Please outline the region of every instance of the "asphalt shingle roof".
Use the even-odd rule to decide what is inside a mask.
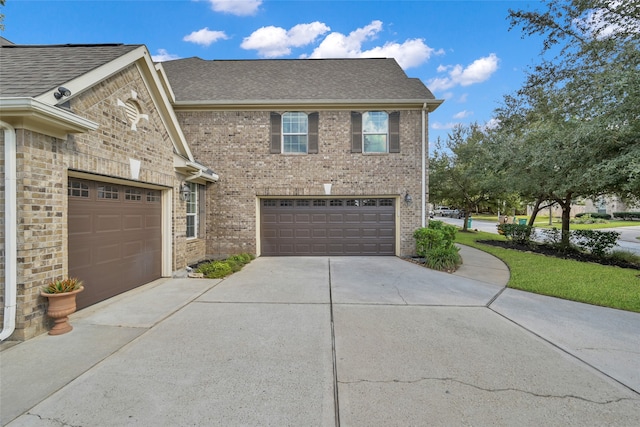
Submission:
[[[1,44],[0,49],[0,96],[7,97],[36,97],[74,78],[84,74],[117,58],[139,47],[140,45],[106,44],[98,45],[23,45]]]
[[[228,101],[232,102],[268,100],[306,101],[321,100],[347,101],[352,100],[421,100],[436,99],[427,87],[417,78],[409,78],[394,59],[307,59],[285,60],[205,60],[195,57],[162,63],[178,102]]]

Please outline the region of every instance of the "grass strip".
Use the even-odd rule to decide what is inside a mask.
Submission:
[[[485,251],[503,260],[509,267],[511,276],[507,287],[539,294],[606,307],[636,312],[640,312],[640,270],[630,269],[564,259],[477,243],[476,240],[505,240],[502,236],[481,232],[457,232],[456,242]]]

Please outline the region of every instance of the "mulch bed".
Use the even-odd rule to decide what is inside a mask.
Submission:
[[[503,248],[535,253],[565,259],[569,259],[584,262],[598,263],[604,265],[608,265],[640,270],[640,265],[634,264],[616,259],[604,258],[570,249],[566,251],[561,251],[549,245],[543,244],[531,243],[527,245],[514,243],[509,241],[485,240],[477,240],[478,243],[501,247]]]

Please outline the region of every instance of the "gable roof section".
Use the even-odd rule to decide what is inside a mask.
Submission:
[[[251,106],[284,104],[315,105],[396,104],[428,105],[432,111],[443,101],[436,100],[429,89],[417,78],[409,78],[394,59],[308,59],[286,60],[205,60],[195,57],[186,59],[163,62],[162,66],[174,91],[176,106]]]
[[[141,45],[108,44],[110,45],[1,45],[0,50],[0,97],[28,97],[35,98],[62,85],[66,82],[83,75],[112,61],[140,47]]]
[[[185,174],[197,174],[199,181],[214,181],[219,178],[206,167],[197,163],[194,159],[170,103],[173,95],[166,92],[167,88],[151,60],[150,54],[144,45],[104,44],[84,45],[15,45],[3,39],[0,49],[0,117],[17,127],[25,127],[38,130],[45,129],[53,135],[62,138],[68,133],[94,130],[99,126],[82,118],[81,113],[59,108],[70,98],[56,99],[54,93],[60,85],[70,90],[72,98],[89,89],[99,82],[132,65],[136,65],[151,95],[172,142],[180,163],[190,165]]]

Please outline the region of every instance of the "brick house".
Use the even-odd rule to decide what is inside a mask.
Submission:
[[[427,115],[441,104],[418,79],[409,78],[393,59],[245,61],[205,61],[195,58],[154,64],[145,45],[69,45],[19,46],[2,39],[0,48],[0,177],[3,181],[0,240],[0,288],[3,310],[2,339],[24,340],[48,330],[45,299],[39,296],[39,288],[53,278],[76,276],[85,281],[86,290],[77,297],[80,309],[153,280],[182,273],[188,264],[245,251],[259,255],[411,255],[415,249],[411,233],[425,221],[426,183],[422,160],[426,153]]]
[[[196,157],[207,163],[215,163],[221,179],[208,189],[207,199],[213,201],[207,220],[207,254],[224,255],[240,251],[254,252],[260,255],[409,255],[414,253],[413,231],[424,222],[426,184],[422,182],[422,160],[426,150],[427,114],[441,104],[419,79],[408,78],[394,59],[355,59],[211,61],[191,58],[161,63],[175,95],[173,107],[181,127]],[[406,195],[415,202],[405,203]]]
[[[15,317],[15,331],[11,339],[25,340],[48,329],[46,317],[46,299],[39,296],[39,289],[49,280],[69,275],[80,277],[88,286],[77,298],[81,308],[184,268],[189,263],[206,257],[203,240],[187,238],[188,228],[192,228],[186,209],[192,202],[179,200],[182,185],[196,189],[216,180],[217,176],[207,167],[194,160],[170,104],[165,83],[157,72],[146,47],[141,45],[102,45],[22,46],[5,43],[0,48],[0,131],[3,190],[1,195],[2,213],[0,280],[2,284],[3,327]],[[7,295],[12,285],[17,288],[16,303],[12,305]]]

